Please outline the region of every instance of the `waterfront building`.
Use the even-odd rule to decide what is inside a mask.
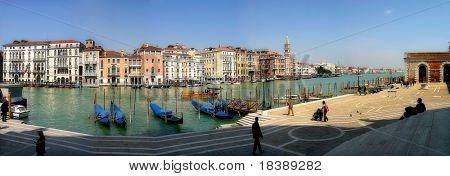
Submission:
[[[248,50],[243,48],[237,47],[238,48],[234,48],[236,55],[236,71],[237,81],[244,81],[249,80],[248,63],[248,59],[249,61],[250,54]]]
[[[229,47],[220,47],[218,48],[205,48],[202,55],[205,60],[205,75],[206,81],[211,82],[219,82],[230,81],[236,79],[236,72],[235,74],[236,66],[236,52]]]
[[[281,64],[284,68],[285,65],[279,63],[283,63],[283,56],[276,52],[267,50],[258,50],[254,52],[259,61],[259,79],[275,78],[279,78],[285,76],[285,72],[280,71]]]
[[[295,63],[294,72],[294,76],[300,76],[298,77],[308,76],[316,74],[315,66],[299,62],[297,62]]]
[[[91,87],[95,87],[99,85],[98,80],[99,76],[101,79],[101,76],[99,72],[100,68],[98,63],[100,59],[101,54],[105,51],[104,50],[101,46],[96,46],[95,41],[91,39],[87,39],[85,42],[85,47],[82,51],[81,57],[82,75],[81,81],[83,86]]]
[[[3,70],[2,74],[4,82],[12,82],[19,83],[17,82],[28,83],[44,83],[49,79],[45,75],[49,73],[48,66],[48,60],[47,62],[48,51],[47,49],[51,41],[34,41],[22,40],[18,41],[16,40],[11,43],[3,45],[4,48],[3,53]]]
[[[131,56],[126,56],[123,51],[119,52],[113,51],[108,51],[106,50],[101,52],[99,59],[100,66],[99,67],[100,72],[99,77],[99,85],[105,86],[110,85],[116,86],[118,85],[122,86],[129,85],[129,76],[128,71],[130,73],[129,68],[130,70],[128,61],[130,57]]]
[[[128,56],[128,74],[129,84],[128,84],[127,79],[126,80],[126,85],[129,85],[130,84],[133,86],[141,86],[145,83],[143,83],[142,63],[142,58],[137,55],[133,55],[135,54]]]
[[[49,42],[48,49],[47,64],[48,62],[47,76],[47,80],[49,83],[64,84],[72,84],[78,82],[82,76],[82,68],[80,67],[81,59],[81,50],[84,46],[81,42],[74,40],[55,40]]]
[[[187,66],[188,64],[192,64],[193,59],[191,55],[186,54],[170,53],[164,53],[164,59],[165,77],[166,83],[172,84],[177,83],[187,82],[189,80],[187,72],[186,72],[188,68]]]
[[[163,49],[149,44],[142,44],[141,47],[135,50],[135,54],[140,58],[141,66],[142,81],[145,81],[141,83],[147,85],[155,85],[162,84],[164,80],[164,75],[163,71],[164,67],[163,60]],[[138,80],[141,78],[137,77],[136,79]],[[136,68],[134,66],[139,66],[137,65],[133,65],[134,68]],[[134,61],[138,62],[137,60]]]
[[[405,80],[418,82],[422,83],[431,82],[450,82],[450,45],[448,52],[425,52],[405,53],[404,61],[405,63]]]
[[[259,71],[259,55],[257,55],[255,51],[251,50],[250,50],[246,53],[248,54],[247,61],[248,81],[256,81],[258,78],[259,80],[258,76],[260,72]]]
[[[164,49],[163,59],[164,61],[164,78],[167,83],[189,83],[200,82],[202,78],[203,72],[202,56],[198,52],[195,48],[188,48],[183,45],[179,44],[174,45],[168,45],[168,47]]]
[[[194,56],[194,61],[196,65],[197,69],[196,70],[196,76],[198,80],[200,83],[205,82],[205,71],[204,67],[205,63],[204,65],[205,60],[201,54],[200,53],[196,53]]]

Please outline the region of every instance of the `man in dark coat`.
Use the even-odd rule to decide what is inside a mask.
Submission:
[[[5,122],[6,122],[6,120],[7,112],[9,111],[8,102],[6,99],[3,99],[2,102],[0,109],[1,109],[2,121]]]
[[[255,121],[252,126],[252,132],[254,141],[253,150],[253,155],[256,155],[256,148],[258,147],[260,154],[262,154],[264,152],[261,147],[260,142],[260,137],[262,140],[263,136],[258,122],[258,116],[257,118],[256,116]]]
[[[423,103],[421,98],[418,98],[416,107],[415,108],[415,109],[417,113],[421,113],[426,111],[426,107],[425,107],[424,103]]]

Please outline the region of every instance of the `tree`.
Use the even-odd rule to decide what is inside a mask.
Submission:
[[[331,74],[333,73],[329,70],[324,68],[325,67],[320,66],[316,68],[316,70],[317,74],[322,75],[327,74]]]

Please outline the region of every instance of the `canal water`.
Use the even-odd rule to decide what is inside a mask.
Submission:
[[[184,88],[148,89],[144,88],[136,89],[121,87],[84,88],[80,89],[52,88],[45,88],[27,87],[23,89],[23,96],[28,99],[28,108],[30,111],[30,117],[24,120],[25,123],[35,125],[83,133],[95,135],[108,135],[115,136],[120,135],[134,136],[138,135],[143,136],[159,136],[163,135],[187,132],[202,131],[213,129],[223,124],[228,124],[233,123],[238,119],[217,119],[198,113],[190,103],[190,100],[182,100],[181,95],[182,91],[200,91],[206,89],[206,87]],[[304,87],[311,89],[315,85],[317,89],[320,83],[323,83],[322,92],[327,93],[327,84],[330,83],[332,87],[330,88],[334,93],[334,82],[338,86],[337,90],[340,90],[341,82],[357,82],[358,76],[354,75],[345,75],[340,77],[324,78],[318,78],[302,80],[279,80],[263,83],[242,83],[238,85],[229,85],[225,84],[217,85],[207,85],[224,88],[220,91],[221,98],[229,97],[248,99],[255,99],[255,93],[257,89],[260,93],[260,101],[264,97],[268,106],[269,100],[269,94],[283,96],[286,89],[292,89],[292,93]],[[95,122],[94,118],[92,117],[94,109],[94,97],[96,97],[96,102],[101,105],[105,103],[108,108],[109,102],[113,100],[118,105],[120,96],[120,107],[124,112],[128,120],[128,124],[127,128],[121,128],[112,124],[108,127],[103,126]],[[165,124],[164,120],[159,119],[154,117],[151,110],[148,117],[147,112],[148,109],[146,101],[147,96],[153,102],[171,109],[179,114],[183,113],[184,119],[184,123],[180,125]],[[360,76],[359,80],[370,80],[380,77],[394,77],[401,76],[401,74],[365,74]],[[205,104],[210,104],[205,101],[201,101]]]

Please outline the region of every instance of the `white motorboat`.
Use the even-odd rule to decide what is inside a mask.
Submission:
[[[13,112],[13,117],[11,118],[16,119],[20,119],[27,118],[29,114],[30,111],[25,108],[25,106],[21,105],[13,105],[11,108],[12,114]],[[1,105],[3,103],[0,103],[0,107]]]
[[[24,106],[20,105],[13,105],[11,109],[11,110],[13,114],[13,118],[17,119],[21,119],[29,117],[28,116],[30,111],[25,108]]]

